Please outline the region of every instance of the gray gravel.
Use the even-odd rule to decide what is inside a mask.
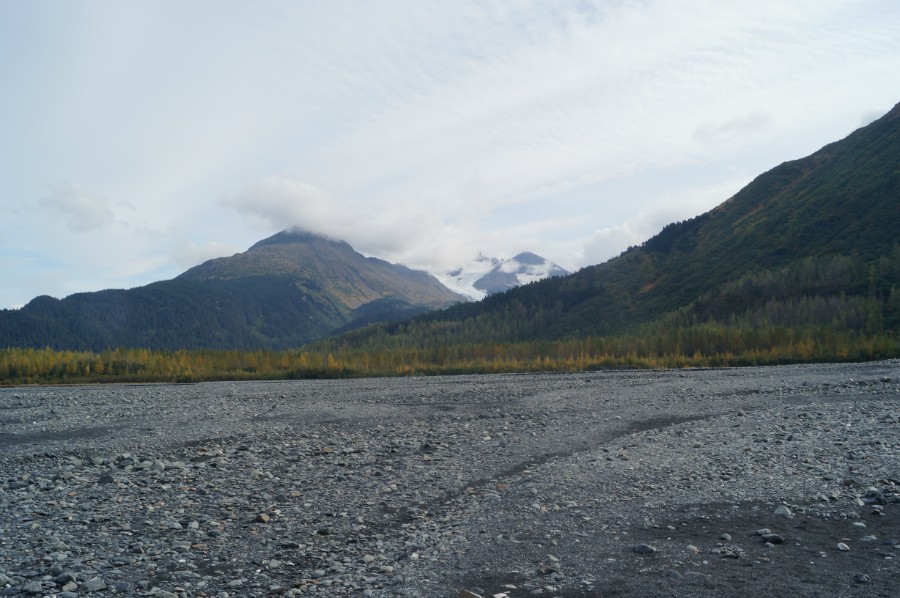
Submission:
[[[823,595],[893,596],[900,581],[900,361],[865,364],[678,371],[629,371],[566,375],[501,375],[404,379],[0,389],[0,596],[398,596]]]

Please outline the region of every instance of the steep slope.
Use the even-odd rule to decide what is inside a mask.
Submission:
[[[439,281],[448,288],[473,300],[480,300],[488,295],[506,291],[512,288],[547,278],[569,275],[565,269],[542,257],[530,252],[523,252],[509,259],[488,258],[480,254],[472,261],[450,272],[436,275]]]
[[[62,300],[40,296],[19,310],[0,311],[0,346],[41,347],[96,350],[113,347],[139,347],[173,349],[216,348],[281,348],[295,346],[357,325],[409,316],[463,300],[427,274],[358,254],[348,244],[305,233],[282,232],[251,247],[247,252],[206,262],[173,279],[133,289],[74,294]]]
[[[787,162],[763,174],[723,204],[694,219],[670,225],[640,247],[607,264],[589,269],[584,278],[598,283],[619,299],[621,326],[654,317],[690,303],[700,295],[753,272],[780,269],[803,258],[852,254],[869,263],[891,253],[900,236],[900,103],[884,117],[805,158]],[[600,317],[607,306],[588,301],[571,311],[574,319]]]
[[[405,341],[427,346],[421,331],[442,330],[441,342],[520,341],[608,335],[636,331],[640,325],[690,307],[701,299],[713,308],[719,294],[728,295],[733,316],[750,308],[749,297],[742,303],[725,285],[734,285],[757,272],[775,279],[790,274],[801,278],[782,286],[782,301],[801,301],[804,293],[867,294],[884,313],[874,319],[888,326],[895,320],[892,305],[900,295],[897,262],[900,251],[900,103],[884,117],[805,158],[782,164],[756,178],[736,195],[709,212],[687,221],[670,224],[648,241],[603,264],[586,268],[566,278],[553,278],[490,297],[477,304],[464,304],[412,323],[370,332],[384,344],[392,343],[391,335],[416,337]],[[852,274],[839,279],[852,287],[836,286],[821,277],[842,270],[828,260],[845,255]],[[350,344],[377,342],[357,335],[344,341]],[[778,299],[761,296],[756,300]]]

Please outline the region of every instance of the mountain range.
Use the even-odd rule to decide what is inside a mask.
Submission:
[[[484,300],[470,303],[429,274],[360,255],[346,243],[299,231],[281,232],[234,256],[207,261],[174,279],[132,289],[76,294],[60,300],[39,296],[19,310],[0,310],[0,347],[48,347],[68,350],[137,347],[172,349],[225,348],[289,348],[330,336],[327,347],[384,351],[399,348],[433,349],[437,356],[447,347],[630,335],[640,339],[664,329],[674,341],[665,351],[724,350],[751,336],[793,347],[799,342],[835,343],[834,339],[898,338],[900,323],[900,103],[881,118],[805,158],[786,162],[764,173],[718,207],[692,219],[667,225],[660,233],[611,260],[563,277],[553,264],[526,252],[506,261],[481,258],[440,278],[470,299],[485,294]],[[381,323],[337,337],[333,336],[374,323]],[[880,354],[873,343],[868,355]],[[546,275],[534,284],[521,283]],[[838,346],[833,355],[846,355]]]
[[[503,292],[522,285],[552,277],[567,276],[569,272],[548,260],[531,252],[522,252],[508,259],[489,258],[479,253],[477,257],[463,266],[446,273],[435,275],[438,280],[451,290],[476,302],[491,294]]]

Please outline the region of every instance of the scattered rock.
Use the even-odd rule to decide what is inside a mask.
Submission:
[[[792,513],[790,509],[785,505],[780,505],[775,509],[774,514],[775,516],[792,517]]]
[[[107,587],[106,583],[102,579],[98,578],[92,578],[82,584],[81,589],[85,592],[95,592],[106,589]]]

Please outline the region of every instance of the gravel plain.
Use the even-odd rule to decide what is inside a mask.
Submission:
[[[522,596],[896,596],[900,585],[900,360],[861,364],[671,371],[612,371],[565,375],[514,375],[320,381],[0,388],[0,596],[219,596],[392,596],[512,598]]]

